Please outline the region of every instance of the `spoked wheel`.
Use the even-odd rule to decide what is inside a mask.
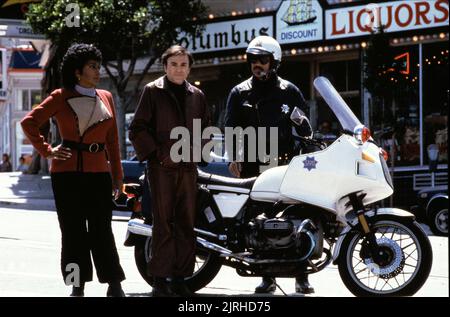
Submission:
[[[418,223],[406,218],[395,218],[383,217],[374,223],[372,229],[375,234],[378,246],[378,255],[375,260],[371,255],[367,240],[361,232],[349,233],[344,240],[342,245],[338,264],[339,272],[344,283],[355,296],[407,296],[412,295],[420,289],[428,277],[432,263],[432,252],[430,242]]]
[[[223,259],[211,253],[204,251],[197,247],[196,252],[196,258],[194,266],[194,271],[193,275],[185,279],[186,283],[190,290],[194,291],[194,292],[206,286],[218,273],[223,263]],[[135,245],[135,261],[139,272],[144,279],[149,285],[153,286],[153,277],[147,273],[147,266],[151,258],[151,244],[152,238],[150,237],[145,238]]]

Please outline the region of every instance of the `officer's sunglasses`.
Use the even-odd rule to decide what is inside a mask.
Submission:
[[[247,61],[250,63],[255,63],[259,62],[260,64],[265,65],[269,63],[270,61],[270,55],[263,55],[247,54]]]

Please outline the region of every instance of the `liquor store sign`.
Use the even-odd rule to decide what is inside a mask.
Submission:
[[[384,24],[385,32],[394,32],[443,26],[448,26],[449,22],[449,0],[404,0],[402,1],[394,1],[379,3],[375,3],[362,6],[353,6],[326,11],[326,39],[333,39],[369,35],[374,28]]]
[[[323,38],[323,11],[318,0],[298,0],[296,1],[283,1],[277,12],[276,19],[276,27],[277,33],[276,37],[280,44],[306,42],[322,40]]]

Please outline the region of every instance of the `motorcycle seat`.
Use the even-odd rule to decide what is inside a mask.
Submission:
[[[233,178],[207,173],[198,169],[198,183],[206,185],[217,185],[233,187],[243,188],[251,190],[255,181],[258,177],[247,178],[243,179],[239,178]]]

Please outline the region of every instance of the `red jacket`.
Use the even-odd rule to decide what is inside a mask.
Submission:
[[[81,97],[86,97],[74,90],[62,89],[57,89],[38,106],[26,115],[21,122],[22,127],[25,134],[33,145],[42,156],[46,157],[51,154],[51,147],[40,134],[39,127],[49,120],[50,117],[54,117],[57,122],[60,134],[63,140],[66,140],[88,144],[95,143],[104,143],[106,151],[102,151],[95,153],[73,150],[71,158],[66,160],[52,160],[50,171],[53,173],[78,171],[81,172],[110,172],[112,177],[113,183],[117,183],[123,179],[123,175],[120,157],[118,138],[118,134],[114,104],[111,93],[105,90],[96,90],[98,96],[106,107],[107,112],[103,119],[97,121],[92,125],[81,135],[79,134],[78,119],[76,113],[70,105],[69,100]],[[78,153],[81,153],[82,157],[78,158]],[[80,158],[83,162],[80,166]]]

